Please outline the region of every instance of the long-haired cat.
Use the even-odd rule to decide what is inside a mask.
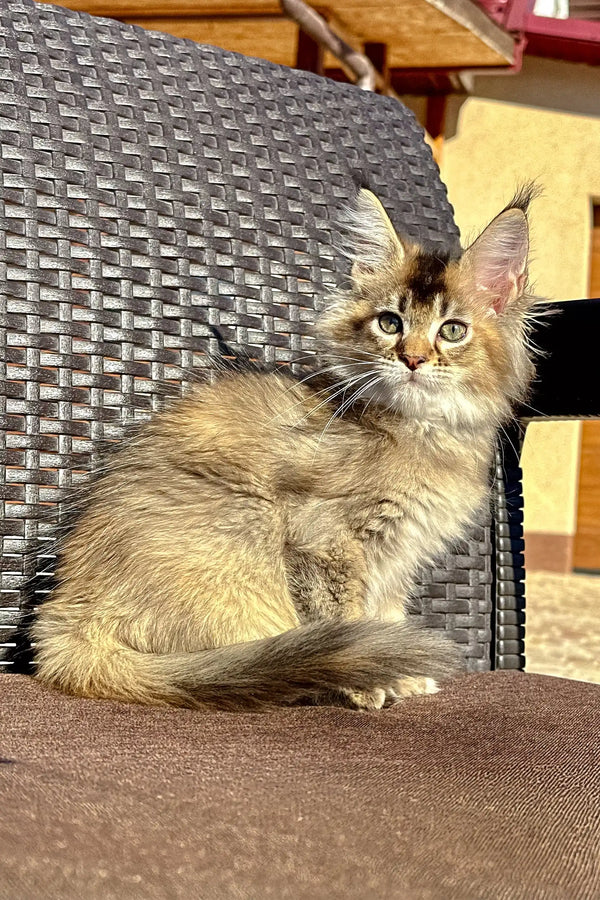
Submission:
[[[526,390],[533,373],[526,340],[528,313],[533,302],[527,293],[528,224],[526,214],[532,191],[526,188],[499,214],[459,259],[428,251],[398,236],[378,198],[362,189],[347,223],[353,264],[349,286],[332,296],[317,323],[319,367],[303,380],[282,372],[226,372],[161,412],[114,455],[105,472],[93,482],[78,521],[63,543],[54,594],[41,608],[34,627],[38,679],[80,696],[207,708],[258,709],[301,702],[340,703],[357,708],[378,708],[410,693],[436,690],[436,682],[456,669],[457,651],[449,642],[408,622],[403,609],[419,568],[464,532],[486,500],[497,429]]]

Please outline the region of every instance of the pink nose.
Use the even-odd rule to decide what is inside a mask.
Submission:
[[[404,355],[400,357],[405,364],[412,371],[416,370],[419,366],[426,362],[426,358],[422,356]]]

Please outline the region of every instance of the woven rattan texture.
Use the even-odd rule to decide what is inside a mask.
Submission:
[[[371,187],[383,200],[400,231],[426,242],[457,245],[457,233],[439,175],[413,116],[398,103],[307,74],[111,22],[23,0],[4,0],[0,12],[0,287],[2,294],[1,401],[2,527],[3,542],[0,638],[8,657],[26,581],[40,565],[53,563],[39,554],[53,537],[39,513],[54,508],[59,492],[80,479],[99,440],[117,437],[121,421],[146,414],[156,406],[161,381],[181,382],[192,366],[202,366],[206,351],[218,352],[215,327],[228,343],[249,348],[253,357],[286,364],[311,350],[310,325],[322,296],[339,280],[344,268],[332,246],[332,220],[361,184]],[[444,567],[425,580],[420,603],[428,624],[447,628],[463,645],[473,668],[488,668],[491,612],[490,529],[487,521]]]

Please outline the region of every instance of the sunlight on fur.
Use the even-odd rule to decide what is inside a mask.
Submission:
[[[168,406],[110,456],[77,503],[77,515],[62,536],[56,589],[39,611],[35,627],[37,677],[45,683],[82,696],[204,708],[257,709],[300,703],[334,704],[376,710],[416,693],[434,693],[439,682],[459,669],[459,650],[437,633],[420,629],[406,618],[405,608],[420,569],[466,532],[489,499],[491,465],[497,432],[526,394],[533,372],[527,330],[535,302],[527,290],[528,208],[534,189],[524,188],[459,257],[417,245],[396,231],[379,199],[364,189],[344,218],[345,252],[353,262],[348,284],[330,297],[317,323],[318,356],[301,376],[243,366],[220,367],[215,378],[194,386],[187,397]]]

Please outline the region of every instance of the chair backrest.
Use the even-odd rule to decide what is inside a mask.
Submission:
[[[156,405],[162,381],[181,382],[192,367],[202,365],[207,351],[218,352],[218,336],[268,362],[291,363],[312,349],[311,322],[320,300],[344,273],[344,262],[332,248],[332,225],[340,209],[364,185],[378,193],[401,231],[427,243],[456,246],[458,234],[438,172],[413,115],[398,102],[304,73],[28,0],[4,0],[0,14],[0,285],[2,299],[1,348],[2,579],[0,599],[0,641],[8,658],[29,582],[39,565],[52,567],[51,528],[41,513],[88,468],[98,441],[118,436],[121,420],[147,414]],[[492,564],[489,523],[487,519],[464,546],[425,578],[419,605],[428,625],[447,628],[464,646],[472,668],[489,668]]]

